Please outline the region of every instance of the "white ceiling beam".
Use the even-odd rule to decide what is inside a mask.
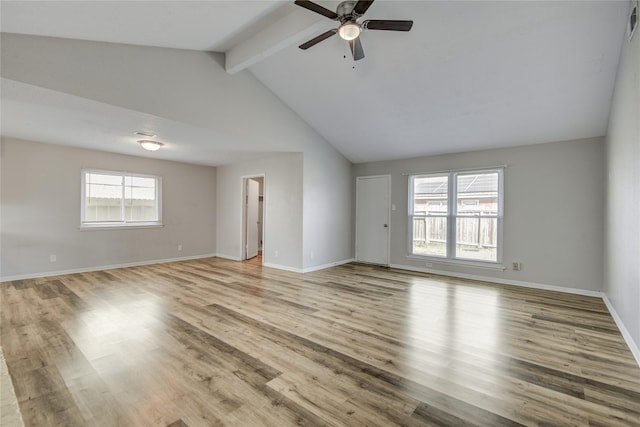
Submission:
[[[228,73],[234,74],[272,55],[281,50],[298,42],[303,42],[332,28],[337,28],[338,23],[299,7],[293,7],[286,14],[272,24],[251,37],[229,49],[225,54],[225,68]]]

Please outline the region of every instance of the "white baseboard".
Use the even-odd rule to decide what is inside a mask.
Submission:
[[[622,334],[638,365],[640,366],[640,349],[637,343],[635,343],[631,335],[627,329],[619,316],[616,311],[611,302],[606,295],[603,296],[603,300],[613,318],[615,322]]]
[[[222,254],[219,253],[215,255],[216,257],[230,260],[235,261],[244,261],[239,257],[230,255]]]
[[[345,264],[356,261],[352,258],[350,259],[346,259],[321,265],[310,267],[309,267],[302,269],[302,272],[305,273],[322,270],[325,269]]]
[[[22,275],[4,276],[0,276],[0,282],[5,282],[38,278],[71,274],[107,270],[172,262],[193,260],[212,257],[216,257],[236,261],[243,261],[239,257],[223,254],[217,254],[207,254],[191,256],[161,259],[149,260],[129,263],[95,266],[81,268],[43,272]],[[324,269],[351,262],[354,260],[352,258],[318,266],[310,267],[304,270],[287,266],[269,263],[265,263],[263,266],[278,269],[298,273],[305,273]]]
[[[199,255],[172,258],[149,260],[130,263],[96,266],[73,269],[44,272],[22,275],[6,276],[0,277],[0,282],[7,282],[17,280],[21,280],[38,278],[71,274],[98,271],[108,270],[131,267],[164,263],[172,262],[185,261],[205,258],[216,257],[216,254],[205,254]]]
[[[264,263],[263,266],[266,267],[283,270],[291,272],[300,273],[307,273],[321,270],[352,262],[355,260],[353,259],[347,259],[343,260],[337,261],[331,263],[310,267],[302,269],[277,264],[269,263]]]
[[[281,265],[270,263],[264,263],[263,266],[265,267],[277,269],[296,273],[303,273],[302,269],[300,269],[288,266]]]
[[[389,267],[399,269],[434,274],[466,279],[518,286],[537,289],[555,291],[593,297],[602,298],[604,294],[602,292],[572,288],[521,281],[482,276],[477,275],[438,270],[432,269],[413,267],[395,264],[391,264]]]

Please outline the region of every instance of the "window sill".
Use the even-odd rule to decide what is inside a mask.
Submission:
[[[125,224],[107,224],[102,223],[98,224],[92,224],[90,225],[84,224],[79,227],[79,231],[92,231],[109,230],[134,229],[157,228],[162,228],[165,226],[160,223],[149,223],[133,224],[129,223]]]
[[[437,258],[417,255],[408,255],[407,259],[419,261],[431,264],[453,265],[471,268],[475,268],[498,271],[505,271],[506,267],[503,265],[498,263],[482,262],[441,258]]]

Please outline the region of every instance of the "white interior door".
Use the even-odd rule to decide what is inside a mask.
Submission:
[[[390,176],[376,176],[372,177],[357,177],[356,182],[356,261],[384,265],[389,265],[389,241],[390,181]]]
[[[246,191],[247,195],[246,204],[246,259],[252,258],[258,255],[259,243],[260,238],[259,235],[259,183],[252,179],[247,179],[247,187]]]

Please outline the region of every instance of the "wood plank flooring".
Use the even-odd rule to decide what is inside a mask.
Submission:
[[[259,265],[211,258],[199,260],[10,282],[1,284],[1,344],[25,426],[287,426],[291,425],[368,426],[510,426],[525,425],[594,426],[640,426],[640,370],[601,299],[449,278],[362,265],[350,264],[304,275],[263,268]]]

